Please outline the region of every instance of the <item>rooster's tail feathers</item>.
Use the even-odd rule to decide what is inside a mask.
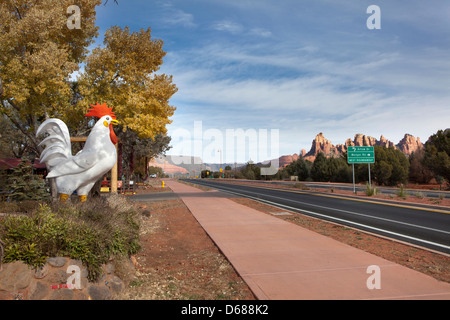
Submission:
[[[71,149],[70,135],[67,127],[65,123],[58,119],[48,119],[40,125],[37,131],[36,136],[45,133],[47,134],[46,138],[38,145],[46,146],[40,157],[40,162],[45,163],[49,169],[58,163],[71,157],[72,156]]]

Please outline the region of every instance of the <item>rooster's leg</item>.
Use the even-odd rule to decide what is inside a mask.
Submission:
[[[79,198],[80,202],[86,202],[87,200],[87,195],[79,195]]]
[[[69,197],[69,195],[60,193],[59,196],[61,202],[66,202]]]

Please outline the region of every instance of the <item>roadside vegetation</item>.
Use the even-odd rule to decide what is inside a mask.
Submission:
[[[450,129],[444,130],[440,130],[431,136],[422,148],[413,153],[408,157],[399,150],[391,147],[374,146],[375,154],[375,163],[370,165],[372,182],[378,186],[398,186],[403,189],[405,184],[428,184],[432,182],[437,183],[440,189],[449,189],[450,173]],[[289,180],[293,178],[302,181],[353,183],[352,166],[347,163],[347,153],[345,152],[339,157],[327,157],[324,153],[319,153],[312,162],[301,157],[278,171],[276,175],[272,177],[261,176],[260,164],[249,163],[237,169],[233,169],[228,166],[223,173],[204,170],[201,174],[201,178],[230,178],[254,180]],[[355,179],[357,183],[368,183],[368,164],[355,164]],[[367,194],[373,194],[376,190],[367,190]],[[400,196],[404,196],[404,191],[400,190]]]
[[[1,203],[3,213],[0,217],[0,239],[2,240],[3,252],[2,263],[22,261],[35,268],[39,267],[44,264],[48,257],[64,256],[80,260],[87,266],[89,280],[96,281],[101,275],[101,265],[106,263],[111,258],[124,258],[136,253],[140,249],[139,238],[140,214],[121,196],[111,196],[106,198],[97,198],[85,203],[52,203],[40,201],[5,202]]]

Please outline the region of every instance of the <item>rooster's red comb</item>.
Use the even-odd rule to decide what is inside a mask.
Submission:
[[[94,108],[92,109],[88,109],[88,113],[84,116],[87,117],[91,116],[100,118],[106,115],[108,115],[112,117],[114,119],[116,119],[116,117],[114,113],[112,111],[113,107],[109,108],[107,107],[106,103],[105,103],[101,105],[98,102],[96,105],[92,105],[90,106]]]

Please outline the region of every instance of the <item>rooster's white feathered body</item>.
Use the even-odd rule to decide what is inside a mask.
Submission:
[[[45,163],[49,172],[46,178],[55,178],[57,189],[61,199],[65,201],[75,190],[81,200],[85,201],[88,194],[97,180],[104,176],[107,172],[113,168],[117,160],[117,153],[115,145],[117,139],[112,128],[112,124],[118,124],[112,111],[104,105],[97,105],[85,116],[95,116],[101,118],[96,123],[86,141],[83,150],[72,156],[70,136],[68,129],[64,122],[58,119],[49,119],[42,123],[38,129],[36,135],[38,136],[43,133],[47,133],[47,137],[39,144],[45,146],[40,158],[41,163]]]

